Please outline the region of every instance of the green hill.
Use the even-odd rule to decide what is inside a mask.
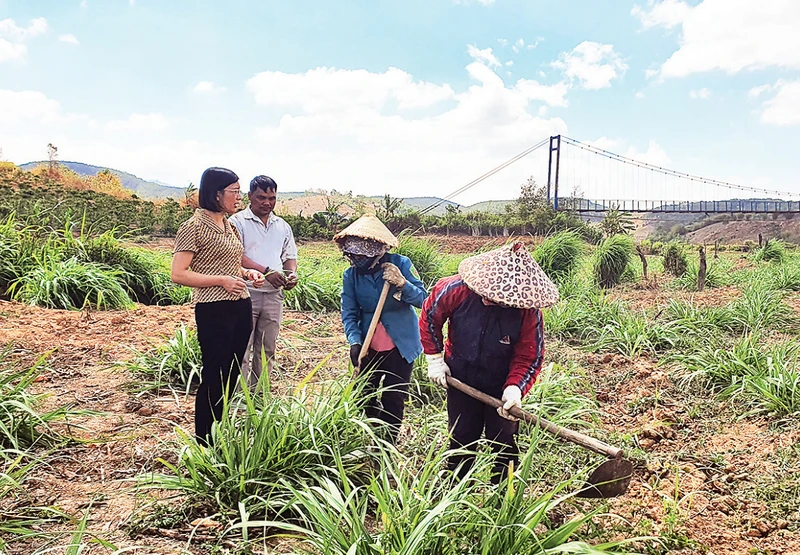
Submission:
[[[59,164],[80,175],[91,176],[98,174],[102,170],[107,170],[117,177],[125,188],[133,192],[141,198],[149,200],[170,198],[179,199],[183,198],[183,188],[177,187],[169,186],[142,179],[132,174],[114,169],[96,166],[78,162],[64,161]],[[46,160],[45,161],[30,162],[19,166],[22,170],[31,170],[41,165],[47,164]]]

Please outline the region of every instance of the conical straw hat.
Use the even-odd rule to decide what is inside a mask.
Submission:
[[[381,221],[373,215],[364,215],[356,220],[343,230],[336,234],[333,238],[337,243],[341,244],[346,237],[357,237],[377,241],[386,245],[392,248],[396,248],[399,244],[397,239]]]
[[[464,259],[458,269],[460,277],[470,289],[487,300],[504,305],[521,309],[542,308],[555,304],[559,298],[558,289],[536,262],[520,241],[491,251]]]

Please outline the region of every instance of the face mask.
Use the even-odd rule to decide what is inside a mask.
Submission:
[[[365,271],[371,269],[377,258],[378,257],[351,257],[351,264],[358,270]]]

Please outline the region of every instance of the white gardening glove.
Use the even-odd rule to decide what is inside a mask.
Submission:
[[[430,355],[425,354],[428,366],[428,377],[429,379],[442,387],[447,388],[447,384],[446,377],[450,375],[450,370],[444,359],[444,355],[441,353]]]
[[[405,285],[406,281],[400,270],[396,265],[387,262],[387,263],[382,264],[383,272],[383,277],[385,281],[401,289]]]
[[[517,386],[507,386],[503,392],[502,397],[503,407],[498,407],[497,411],[500,416],[511,421],[517,421],[520,419],[509,412],[512,407],[515,407],[521,410],[521,400],[522,394],[520,388]]]

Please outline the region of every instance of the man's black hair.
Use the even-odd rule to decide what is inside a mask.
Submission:
[[[265,175],[259,175],[252,179],[250,183],[250,194],[254,193],[256,189],[260,189],[266,192],[270,191],[277,192],[277,185],[275,181],[270,177]]]

